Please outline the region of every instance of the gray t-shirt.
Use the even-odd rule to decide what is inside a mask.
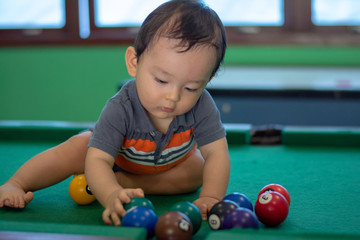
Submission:
[[[88,147],[94,147],[106,152],[116,159],[115,163],[121,168],[128,163],[133,167],[125,167],[125,170],[130,171],[137,167],[150,167],[166,165],[171,165],[178,161],[188,154],[196,145],[202,146],[217,140],[225,136],[225,130],[221,122],[219,113],[213,100],[208,92],[204,90],[198,101],[192,109],[186,113],[175,117],[171,123],[165,136],[154,127],[145,110],[139,100],[134,79],[125,84],[117,94],[108,101],[101,114],[95,126],[93,134]]]

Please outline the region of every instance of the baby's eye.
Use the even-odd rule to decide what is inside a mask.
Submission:
[[[190,88],[186,88],[187,91],[192,92],[196,92],[198,90],[196,89]]]
[[[155,77],[155,81],[156,81],[161,84],[166,84],[167,82],[163,80],[156,78]]]

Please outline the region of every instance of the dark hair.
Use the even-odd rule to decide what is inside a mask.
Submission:
[[[185,47],[184,53],[185,52],[198,45],[208,45],[216,47],[217,58],[216,65],[211,75],[215,75],[220,66],[224,58],[226,47],[226,35],[224,27],[217,13],[200,1],[194,0],[171,0],[161,5],[148,15],[141,27],[135,41],[135,48],[138,60],[143,53],[155,38],[160,37],[165,37],[180,40],[179,47]]]

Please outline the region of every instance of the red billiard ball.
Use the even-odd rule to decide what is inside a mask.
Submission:
[[[95,201],[95,196],[91,193],[90,189],[87,184],[87,182],[84,174],[79,174],[72,179],[69,185],[69,192],[71,199],[75,202],[80,205],[87,205]]]
[[[289,210],[289,206],[287,201],[284,196],[277,192],[269,191],[260,195],[255,204],[255,213],[258,218],[260,222],[267,226],[272,227],[276,226],[282,223],[286,219]]]
[[[265,192],[269,191],[273,191],[277,192],[281,194],[285,197],[287,201],[289,206],[290,206],[290,197],[289,193],[286,188],[279,184],[269,184],[265,186],[259,191],[258,197]]]

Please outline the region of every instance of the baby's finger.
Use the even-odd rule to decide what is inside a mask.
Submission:
[[[115,212],[119,215],[122,216],[124,216],[126,212],[123,206],[123,205],[119,199],[116,199],[114,203]]]
[[[111,217],[112,221],[115,226],[120,226],[121,222],[119,217],[117,213],[116,212],[112,212],[114,213],[111,213]]]
[[[211,203],[207,205],[207,212],[211,212],[210,211],[215,204],[216,203]]]
[[[127,192],[128,191],[121,191],[120,193],[119,191],[117,198],[119,199],[121,203],[129,203],[131,199]]]
[[[199,207],[200,213],[201,211],[202,220],[205,221],[207,220],[207,211],[208,213],[207,209],[207,205],[205,204],[201,204]]]
[[[108,209],[106,209],[103,211],[102,218],[105,224],[110,225],[112,225],[112,222],[110,218],[110,210]]]
[[[138,197],[144,197],[144,192],[141,188],[137,188],[136,190],[135,188],[135,196]]]
[[[135,189],[129,189],[127,190],[127,194],[130,198],[137,197],[144,197],[144,192],[141,188],[137,188]]]

